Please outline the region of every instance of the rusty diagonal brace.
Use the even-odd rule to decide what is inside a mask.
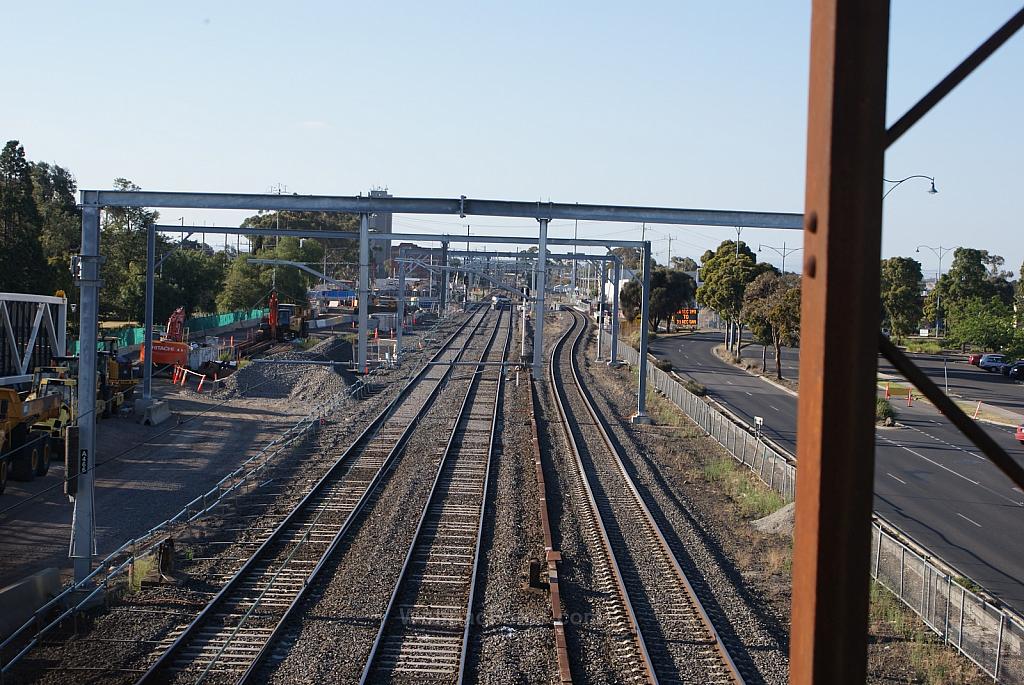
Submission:
[[[882,354],[928,399],[1005,474],[1020,488],[1024,490],[1024,469],[968,416],[881,332],[879,345]],[[912,107],[886,131],[886,148],[890,146],[912,127],[960,83],[1020,29],[1024,26],[1024,6]]]
[[[969,417],[928,377],[884,335],[880,333],[879,344],[882,353],[896,369],[914,385],[928,399],[1005,474],[1020,488],[1024,491],[1024,468],[1015,461],[986,433],[979,427],[976,421]]]
[[[890,146],[913,126],[947,95],[1021,28],[1024,24],[1024,6],[963,61],[886,131],[886,149]]]

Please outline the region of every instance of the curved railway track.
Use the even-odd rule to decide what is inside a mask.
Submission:
[[[577,481],[590,510],[589,515],[599,556],[591,560],[602,589],[617,599],[612,638],[615,659],[630,682],[743,683],[744,681],[660,529],[628,473],[604,419],[596,409],[578,373],[577,358],[589,326],[582,314],[572,312],[573,324],[552,348],[548,372],[550,389],[562,421],[578,473]]]
[[[445,362],[459,362],[490,314],[481,308],[454,333],[425,367],[405,386],[393,402],[380,413],[261,544],[190,624],[175,637],[138,682],[163,682],[242,681],[250,676],[327,561],[383,480],[408,441],[417,424],[456,367]]]
[[[511,317],[507,317],[503,342],[497,347],[493,338],[481,360],[487,365],[471,366],[473,379],[447,443],[438,471],[361,677],[360,683],[415,682],[459,683],[463,680],[476,584],[480,540],[504,378],[503,367],[511,342]]]

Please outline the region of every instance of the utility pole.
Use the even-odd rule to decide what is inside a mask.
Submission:
[[[672,237],[670,233],[668,236],[668,257],[666,265],[669,268],[671,268],[672,262],[672,252],[671,247]]]

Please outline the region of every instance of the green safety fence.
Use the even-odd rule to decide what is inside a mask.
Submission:
[[[269,310],[264,308],[259,308],[248,310],[244,310],[191,318],[186,320],[185,327],[193,334],[230,325],[238,322],[258,319],[268,314]],[[145,331],[144,327],[127,327],[114,331],[107,331],[103,333],[104,337],[116,337],[118,341],[118,347],[122,348],[134,345],[141,345],[144,341]],[[78,354],[79,348],[78,341],[74,341],[71,345],[71,354]],[[102,346],[98,342],[98,347]]]

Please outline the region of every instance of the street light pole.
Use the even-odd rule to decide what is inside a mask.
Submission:
[[[883,199],[900,185],[905,182],[912,179],[919,178],[929,180],[931,184],[930,188],[927,192],[930,194],[937,194],[938,192],[935,186],[935,180],[933,177],[916,174],[897,180],[882,179],[886,183],[895,184],[887,190],[883,195]]]
[[[940,333],[939,329],[941,292],[938,288],[942,273],[942,262],[945,255],[951,251],[958,249],[958,246],[951,247],[920,245],[915,250],[919,254],[922,247],[929,250],[938,258],[938,269],[935,286],[936,288],[935,337],[938,338]]]
[[[759,245],[758,252],[762,252],[762,248],[767,248],[772,250],[781,256],[782,260],[782,271],[783,275],[786,273],[785,268],[785,262],[788,255],[801,250],[804,248],[787,248],[785,241],[782,247],[778,248],[773,246],[761,244]]]

